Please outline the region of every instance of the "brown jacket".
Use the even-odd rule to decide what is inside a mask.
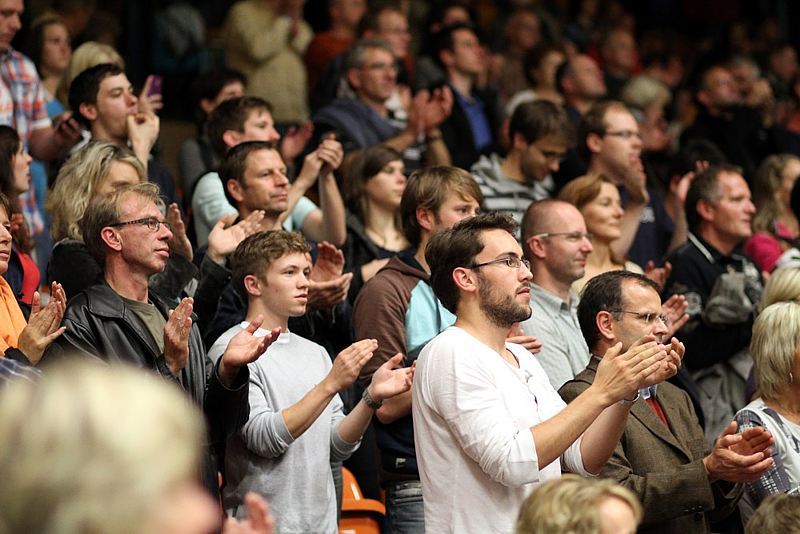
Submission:
[[[709,532],[709,521],[727,516],[732,510],[741,493],[741,488],[728,483],[710,483],[702,461],[708,451],[704,436],[688,395],[670,383],[665,382],[658,385],[657,399],[669,424],[668,429],[644,399],[637,400],[632,407],[622,437],[613,454],[600,474],[615,480],[635,493],[643,504],[644,518],[639,533],[673,533],[688,534]],[[597,358],[592,358],[587,368],[573,380],[563,385],[559,392],[566,402],[570,402],[593,383],[598,363]],[[727,492],[732,494],[730,498],[724,497]]]

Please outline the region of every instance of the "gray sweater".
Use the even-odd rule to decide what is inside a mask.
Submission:
[[[250,385],[249,389],[250,417],[240,432],[228,441],[225,462],[227,481],[223,496],[226,510],[237,517],[245,517],[243,499],[247,491],[256,491],[267,499],[275,517],[279,534],[336,534],[337,530],[336,496],[329,461],[340,461],[349,457],[360,443],[346,443],[339,437],[337,429],[344,416],[340,397],[336,395],[315,422],[298,439],[292,439],[280,411],[296,403],[328,374],[332,364],[327,352],[319,345],[292,333],[283,333],[256,362],[250,364]],[[246,322],[227,330],[212,346],[208,355],[214,360],[218,359],[233,336],[242,330]],[[260,328],[255,335],[264,336],[268,332]]]

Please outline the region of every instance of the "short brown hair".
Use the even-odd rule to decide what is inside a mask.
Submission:
[[[611,110],[620,111],[630,113],[629,108],[622,102],[614,100],[607,100],[594,105],[582,118],[579,126],[578,133],[577,151],[582,158],[587,162],[591,158],[591,154],[586,142],[587,137],[592,133],[602,138],[606,133],[607,128],[606,115]]]
[[[425,257],[431,271],[430,282],[436,296],[448,310],[455,314],[460,297],[459,291],[454,282],[452,276],[453,270],[459,267],[468,267],[473,264],[476,256],[484,249],[485,245],[481,237],[483,231],[498,229],[507,231],[510,235],[516,235],[518,225],[508,214],[497,212],[487,212],[461,221],[452,228],[436,233],[428,244],[425,251]]]
[[[163,208],[163,202],[160,196],[159,188],[155,183],[146,182],[120,188],[111,198],[99,199],[88,206],[80,222],[81,235],[88,250],[101,267],[105,267],[106,251],[106,246],[101,237],[102,229],[118,222],[120,215],[120,204],[124,196],[129,194],[136,195]]]
[[[248,294],[244,285],[244,278],[248,275],[253,275],[259,277],[268,269],[272,262],[290,253],[300,253],[304,254],[310,252],[310,245],[300,233],[281,230],[274,230],[256,233],[244,239],[230,256],[230,261],[232,273],[232,282],[242,297],[247,298]]]
[[[421,239],[421,230],[416,215],[417,208],[425,208],[436,214],[445,201],[447,196],[451,191],[460,194],[463,198],[472,197],[479,205],[483,205],[483,195],[478,184],[468,172],[460,168],[449,166],[433,166],[415,171],[409,178],[403,194],[400,207],[403,229],[406,238],[413,247],[418,247]]]
[[[227,189],[227,181],[234,180],[244,185],[244,176],[247,165],[247,159],[251,153],[261,150],[277,151],[276,147],[273,143],[265,141],[248,141],[239,144],[229,150],[222,161],[219,168],[219,176],[225,189],[226,195],[229,195]],[[228,197],[229,202],[235,206],[237,202],[232,198]]]
[[[221,159],[226,155],[228,148],[223,139],[223,134],[229,130],[243,132],[245,123],[254,110],[272,112],[272,107],[268,101],[258,97],[244,96],[227,100],[221,103],[210,113],[205,126],[207,135],[212,148]]]

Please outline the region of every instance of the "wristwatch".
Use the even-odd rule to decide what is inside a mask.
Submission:
[[[383,403],[382,401],[378,402],[373,399],[369,391],[369,386],[363,390],[362,399],[369,408],[373,410],[377,410],[381,407]]]
[[[637,390],[636,395],[631,399],[624,399],[624,398],[617,402],[622,405],[625,406],[630,406],[634,404],[640,397],[641,395],[639,390]]]

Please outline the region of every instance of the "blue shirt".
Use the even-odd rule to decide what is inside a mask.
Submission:
[[[479,98],[471,95],[467,96],[463,95],[453,88],[453,93],[458,103],[463,109],[468,120],[474,141],[475,149],[479,152],[488,146],[492,143],[492,135],[491,130],[483,101]]]

